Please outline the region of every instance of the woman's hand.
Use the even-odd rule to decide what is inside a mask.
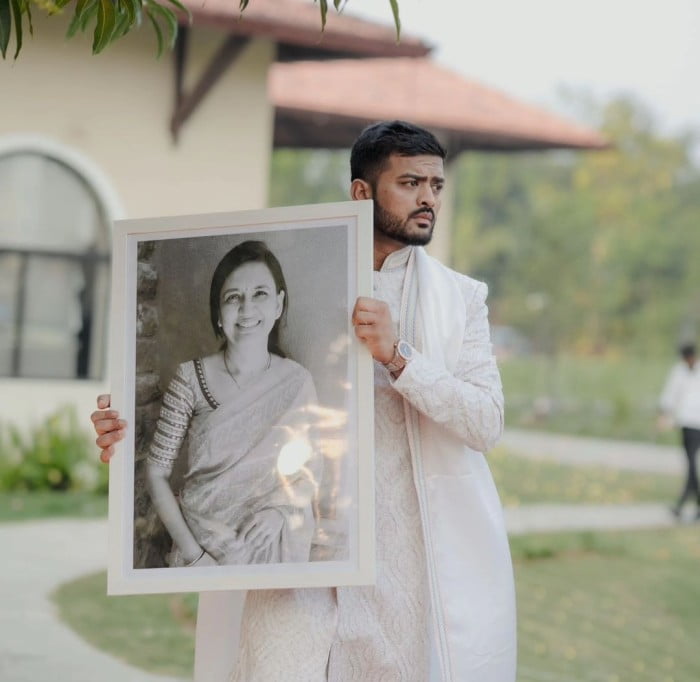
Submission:
[[[96,443],[101,450],[100,455],[100,459],[104,462],[108,462],[114,453],[114,444],[121,440],[125,437],[127,424],[125,420],[119,419],[119,415],[118,411],[109,409],[111,398],[109,394],[97,396],[97,405],[98,409],[91,414],[91,418],[97,436]]]
[[[273,508],[268,508],[258,512],[238,530],[238,540],[259,549],[269,544],[278,537],[282,529],[284,522],[284,518],[282,514]]]
[[[199,558],[196,558],[190,562],[186,562],[185,565],[187,567],[199,567],[214,566],[219,565],[215,558],[205,551]],[[185,559],[184,555],[182,559]]]

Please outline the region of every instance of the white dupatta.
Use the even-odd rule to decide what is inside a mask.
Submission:
[[[516,674],[515,600],[511,560],[501,505],[485,458],[404,401],[407,427],[425,540],[434,632],[434,649],[442,682],[514,682]],[[422,248],[414,248],[409,261],[401,306],[400,335],[436,364],[453,373],[457,364],[467,322],[465,300],[455,274],[427,255]]]

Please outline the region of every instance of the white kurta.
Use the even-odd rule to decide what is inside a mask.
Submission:
[[[466,335],[459,346],[456,366],[450,373],[419,353],[394,382],[384,367],[375,362],[375,432],[377,581],[375,586],[328,589],[260,591],[248,594],[243,622],[239,663],[233,682],[425,682],[430,679],[430,602],[423,529],[407,432],[406,401],[423,415],[470,448],[487,449],[502,429],[502,393],[497,369],[491,355],[487,329],[485,340]],[[412,248],[408,247],[390,255],[375,277],[375,297],[387,302],[396,325],[399,320],[407,261]]]

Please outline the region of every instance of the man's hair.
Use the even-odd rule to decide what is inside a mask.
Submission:
[[[693,343],[685,343],[679,347],[679,354],[685,359],[696,356],[696,345]]]
[[[370,125],[363,130],[353,145],[350,158],[351,180],[360,179],[373,184],[386,165],[391,155],[410,156],[426,155],[437,156],[444,160],[447,154],[446,150],[432,133],[423,128],[402,120],[383,121]]]

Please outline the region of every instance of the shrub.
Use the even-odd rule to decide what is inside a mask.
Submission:
[[[56,411],[41,424],[23,433],[14,425],[0,426],[0,491],[56,491],[79,490],[103,493],[107,491],[108,468],[100,463],[90,436],[79,426],[75,410],[72,406],[65,406]]]

